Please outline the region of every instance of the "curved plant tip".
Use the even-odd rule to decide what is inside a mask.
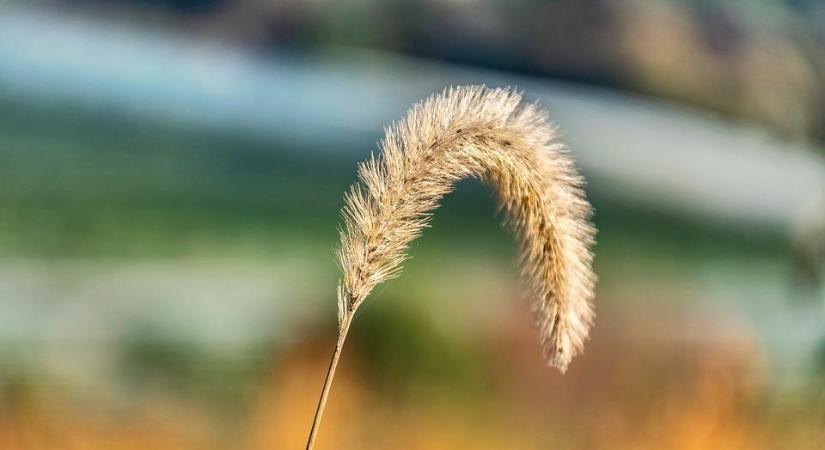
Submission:
[[[338,304],[339,337],[306,448],[312,448],[339,356],[355,312],[377,285],[398,275],[410,244],[428,224],[432,212],[461,179],[475,177],[495,187],[508,224],[514,229],[520,244],[522,274],[530,289],[532,305],[544,354],[549,364],[564,372],[573,357],[581,352],[594,317],[592,302],[596,278],[591,267],[595,230],[589,221],[592,211],[583,191],[584,183],[564,145],[556,142],[557,135],[544,110],[533,104],[523,104],[520,94],[510,89],[491,89],[481,86],[467,86],[448,89],[412,107],[404,119],[388,128],[380,145],[381,153],[361,163],[358,170],[359,180],[346,195],[337,254],[342,272],[337,294]]]

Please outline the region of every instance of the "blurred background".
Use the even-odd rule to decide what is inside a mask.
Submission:
[[[514,86],[549,109],[589,182],[588,195],[596,209],[597,325],[584,353],[563,376],[543,365],[517,275],[513,238],[500,224],[492,191],[475,181],[462,182],[435,215],[432,228],[416,242],[402,277],[377,290],[355,320],[316,448],[325,449],[819,449],[825,442],[825,3],[815,0],[584,0],[448,0],[335,2],[327,0],[0,0],[0,449],[302,449],[336,336],[336,228],[344,190],[355,180],[355,164],[375,149],[383,128],[421,98],[452,84]]]

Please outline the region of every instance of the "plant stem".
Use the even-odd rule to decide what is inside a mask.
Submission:
[[[350,321],[346,320],[341,326],[337,343],[333,353],[323,387],[312,425],[309,436],[307,441],[306,450],[312,450],[320,424],[335,373],[342,350],[344,344],[348,333]]]

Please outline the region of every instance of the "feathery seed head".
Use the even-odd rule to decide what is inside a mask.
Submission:
[[[373,155],[358,167],[359,180],[346,195],[342,215],[341,243],[337,253],[342,274],[338,289],[339,325],[348,327],[354,313],[376,285],[399,275],[410,242],[422,233],[439,201],[463,178],[476,177],[490,183],[496,188],[508,224],[515,230],[520,242],[522,274],[530,288],[533,308],[544,352],[549,364],[565,371],[570,360],[581,351],[593,320],[592,303],[596,278],[592,270],[592,252],[595,230],[589,222],[591,208],[582,191],[584,183],[564,145],[554,142],[556,131],[548,122],[546,113],[536,105],[521,103],[521,95],[509,89],[490,89],[480,86],[450,88],[413,106],[405,118],[389,127],[380,143],[381,156]]]

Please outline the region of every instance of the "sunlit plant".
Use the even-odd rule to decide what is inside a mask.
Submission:
[[[511,90],[469,86],[448,89],[412,107],[404,119],[389,127],[380,145],[381,153],[358,165],[359,180],[346,195],[338,256],[342,274],[337,291],[339,335],[322,391],[307,443],[308,450],[313,447],[339,359],[356,311],[377,285],[399,275],[410,242],[422,234],[439,202],[462,178],[475,177],[495,187],[508,224],[514,229],[520,244],[522,274],[530,288],[532,304],[544,354],[549,364],[564,372],[573,357],[581,351],[592,323],[595,276],[592,269],[592,252],[595,230],[590,222],[591,209],[582,189],[584,183],[564,145],[557,142],[555,129],[548,122],[546,113],[536,105],[523,103],[520,94]]]

